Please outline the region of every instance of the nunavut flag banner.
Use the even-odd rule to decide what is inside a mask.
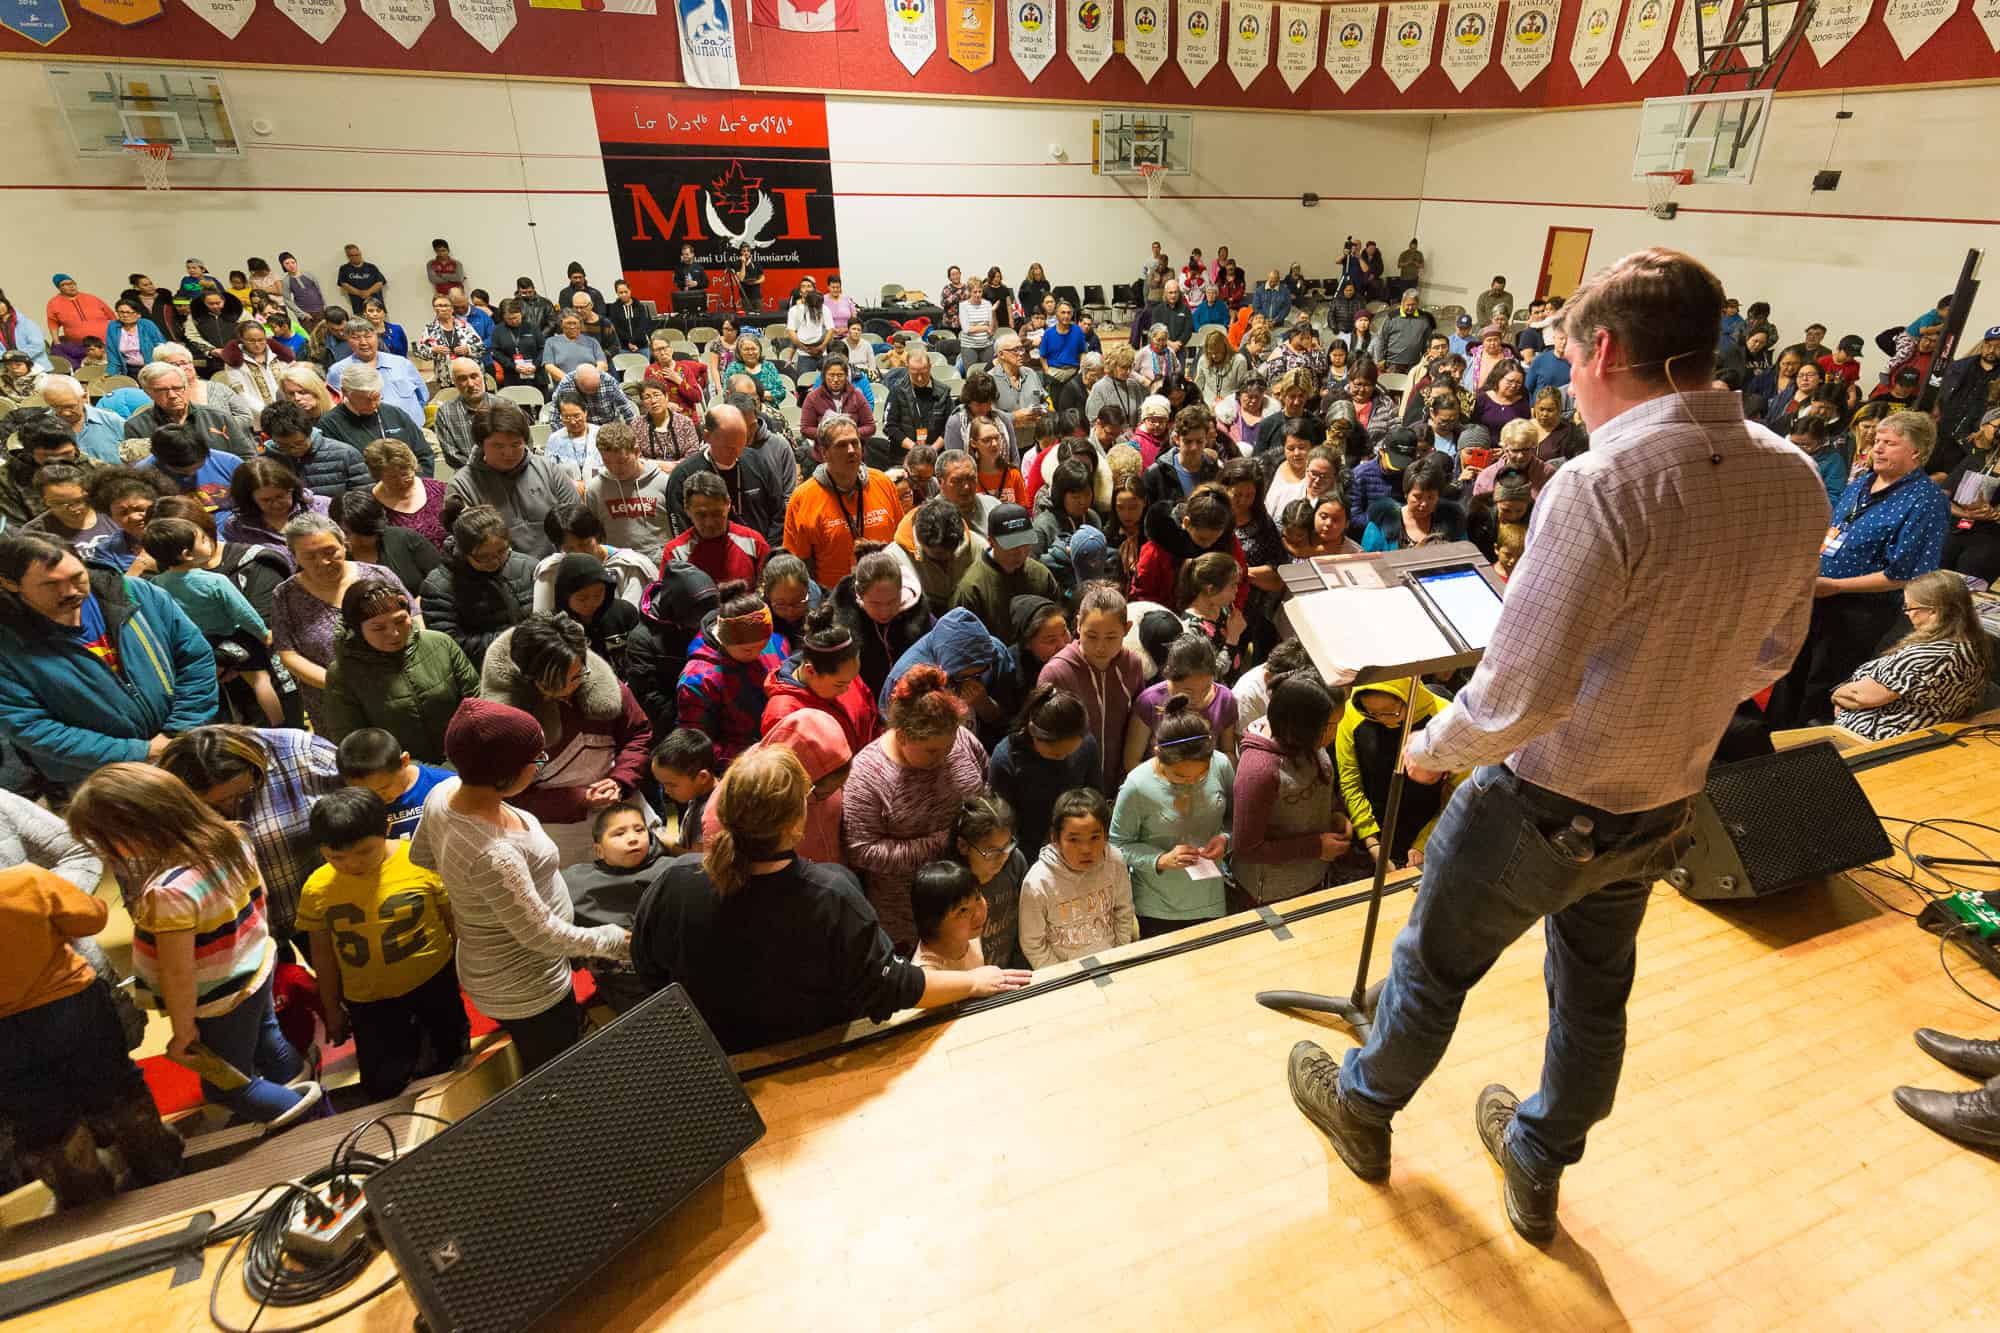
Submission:
[[[711,308],[734,308],[729,279],[738,246],[751,245],[765,274],[765,293],[788,293],[803,275],[821,280],[839,269],[825,101],[823,96],[600,86],[591,91],[623,273],[636,295],[667,308],[674,293],[674,271],[682,244],[692,245],[697,261],[709,270]]]

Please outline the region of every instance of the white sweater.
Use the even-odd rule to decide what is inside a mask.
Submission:
[[[1136,939],[1139,935],[1129,873],[1119,849],[1107,845],[1105,859],[1081,875],[1063,863],[1055,844],[1045,845],[1025,878],[1019,901],[1019,942],[1029,965],[1037,969],[1093,954]]]
[[[584,929],[574,925],[572,901],[560,874],[557,850],[534,815],[509,807],[526,828],[504,833],[488,821],[451,810],[449,800],[461,784],[456,778],[442,782],[430,792],[410,848],[412,863],[439,873],[450,899],[457,938],[456,962],[460,983],[482,1012],[497,1020],[530,1018],[549,1009],[571,991],[571,955],[628,960],[628,933],[616,925]]]

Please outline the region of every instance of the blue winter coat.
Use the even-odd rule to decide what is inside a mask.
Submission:
[[[936,622],[932,629],[901,655],[892,668],[880,692],[877,704],[886,718],[895,686],[909,668],[922,664],[937,665],[953,679],[981,665],[986,668],[982,678],[989,691],[999,690],[1001,677],[1013,671],[1013,657],[1008,647],[991,635],[975,613],[962,607],[950,610]]]
[[[142,365],[151,363],[153,349],[169,340],[152,320],[142,317],[137,323],[138,346]],[[113,374],[127,373],[120,346],[121,327],[114,318],[100,333],[106,345],[107,357]]]
[[[215,720],[219,686],[212,649],[166,591],[102,565],[88,564],[91,586],[103,609],[107,629],[117,644],[122,672],[117,674],[53,623],[13,601],[0,610],[0,731],[11,737],[47,777],[72,784],[107,763],[146,761],[150,738],[162,733],[179,734]]]

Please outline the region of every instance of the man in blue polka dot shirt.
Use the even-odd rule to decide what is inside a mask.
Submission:
[[[1790,671],[1774,688],[1765,718],[1774,729],[1817,724],[1832,718],[1831,691],[1873,654],[1900,614],[1900,588],[1920,575],[1938,568],[1950,518],[1949,499],[1922,469],[1936,441],[1935,425],[1927,413],[1908,410],[1889,415],[1879,424],[1866,469],[1853,480],[1832,508],[1832,524],[1822,545],[1814,608],[1808,635]]]

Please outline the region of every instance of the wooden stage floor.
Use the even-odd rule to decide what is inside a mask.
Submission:
[[[560,1322],[571,1329],[955,1329],[965,1327],[1249,1330],[1454,1327],[1711,1329],[1993,1327],[2000,1322],[2000,1272],[1984,1262],[2000,1223],[2000,1169],[1906,1119],[1889,1099],[1895,1084],[1969,1088],[1914,1047],[1916,1026],[1992,1035],[2000,1023],[1940,973],[1937,941],[1858,891],[1863,882],[1905,908],[1912,895],[1878,875],[1857,875],[1752,904],[1707,907],[1660,888],[1644,928],[1620,1105],[1563,1183],[1560,1238],[1544,1252],[1514,1236],[1473,1125],[1473,1098],[1488,1081],[1534,1087],[1546,1024],[1539,934],[1520,941],[1473,994],[1444,1065],[1396,1125],[1394,1172],[1384,1186],[1359,1183],[1289,1102],[1285,1054],[1301,1035],[1344,1048],[1344,1032],[1258,1008],[1251,994],[1263,987],[1342,988],[1351,980],[1364,912],[1351,908],[1158,961],[893,1038],[751,1084],[769,1135],[677,1217],[624,1257]],[[1865,771],[1859,778],[1883,816],[1972,818],[2000,825],[2000,750],[1978,739]],[[23,1329],[206,1329],[209,1275],[169,1293],[163,1274],[19,1321]],[[339,1323],[345,1328],[408,1329],[412,1309],[399,1289]],[[103,1247],[84,1241],[0,1268],[0,1280]],[[1953,968],[1976,993],[2000,1002],[2000,985],[1952,949]],[[1377,972],[1411,899],[1387,900]],[[232,1275],[223,1310],[240,1327],[252,1313]],[[272,1326],[302,1323],[308,1308],[266,1313]],[[1916,850],[1950,854],[1946,839],[1924,834]],[[1992,855],[2000,838],[1971,834]]]

